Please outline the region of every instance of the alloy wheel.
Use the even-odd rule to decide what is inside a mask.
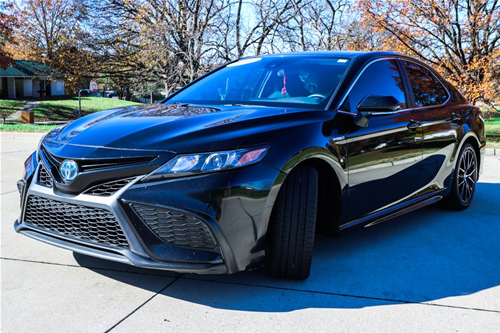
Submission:
[[[465,204],[469,203],[472,199],[474,193],[475,187],[477,180],[477,165],[475,152],[469,148],[464,151],[461,157],[459,165],[458,176],[458,191],[461,201]]]

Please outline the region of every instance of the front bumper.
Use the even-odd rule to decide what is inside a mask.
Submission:
[[[260,265],[264,256],[264,239],[271,210],[279,188],[277,181],[280,171],[261,163],[249,167],[195,177],[183,178],[151,183],[140,183],[141,175],[111,196],[104,197],[85,194],[71,195],[58,192],[57,189],[45,187],[32,180],[37,178],[40,166],[32,178],[19,186],[22,198],[21,216],[15,224],[16,231],[27,236],[46,243],[87,255],[141,267],[193,273],[232,273]],[[128,242],[128,247],[119,247],[70,236],[27,223],[25,219],[27,200],[31,196],[73,205],[106,210],[113,214]],[[131,203],[143,204],[153,207],[170,208],[187,213],[205,222],[209,228],[217,245],[214,250],[198,249],[172,245],[155,236],[153,232],[133,210]]]

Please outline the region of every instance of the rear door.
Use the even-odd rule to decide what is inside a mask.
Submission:
[[[396,97],[400,102],[400,110],[393,112],[379,113],[372,116],[366,128],[355,128],[350,134],[346,135],[346,141],[348,152],[349,198],[347,220],[351,222],[401,202],[412,196],[419,189],[419,164],[422,160],[422,130],[415,119],[416,111],[410,108],[408,104],[409,92],[405,90],[401,68],[395,59],[382,59],[374,62],[367,67],[360,76],[349,93],[341,109],[352,112],[357,112],[356,107],[365,96],[370,94]]]
[[[411,87],[414,106],[414,110],[417,114],[416,117],[422,122],[423,140],[423,161],[420,174],[419,185],[423,190],[434,191],[442,189],[446,186],[445,181],[447,177],[451,174],[453,164],[451,160],[457,145],[458,135],[460,128],[460,122],[462,115],[462,111],[459,106],[455,106],[447,103],[450,99],[450,95],[446,88],[430,70],[419,64],[409,61],[402,61],[401,63],[408,74]]]

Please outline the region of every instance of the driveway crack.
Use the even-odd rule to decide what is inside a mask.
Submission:
[[[119,325],[136,312],[145,305],[172,285],[184,275],[185,274],[181,274],[181,275],[177,277],[163,288],[148,299],[123,318],[110,328],[104,332],[106,333],[110,332]]]

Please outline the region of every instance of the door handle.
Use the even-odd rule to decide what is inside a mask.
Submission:
[[[458,114],[452,113],[451,117],[447,120],[451,122],[456,122],[460,120],[462,118],[457,115]]]
[[[407,126],[408,130],[409,129],[415,130],[419,128],[422,124],[420,121],[417,121],[411,120],[409,124]]]

